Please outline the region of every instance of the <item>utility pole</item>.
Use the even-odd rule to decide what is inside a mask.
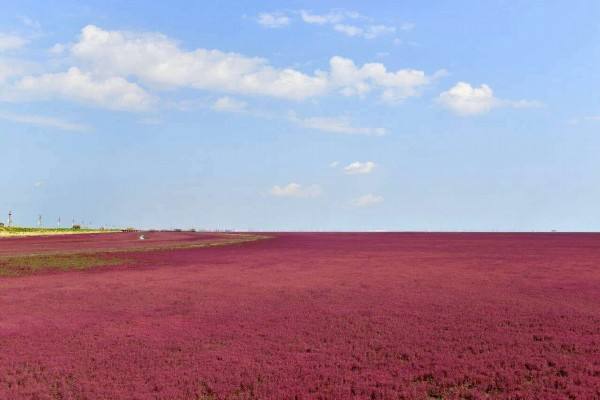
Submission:
[[[12,211],[9,211],[8,216],[8,227],[11,227],[12,225]]]

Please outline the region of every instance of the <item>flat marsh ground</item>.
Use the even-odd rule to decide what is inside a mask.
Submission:
[[[36,238],[0,239],[0,257],[12,272],[0,277],[0,398],[10,399],[389,399],[600,399],[600,234],[353,233],[275,233],[259,237],[157,232],[144,242],[127,233]]]

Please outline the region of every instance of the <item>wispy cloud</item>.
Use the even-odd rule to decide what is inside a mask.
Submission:
[[[349,118],[344,116],[340,117],[304,117],[298,116],[296,112],[291,111],[286,115],[277,114],[270,112],[256,109],[249,107],[248,103],[231,97],[226,96],[217,99],[209,106],[212,110],[220,112],[239,113],[243,113],[258,118],[270,120],[283,120],[298,126],[309,129],[325,132],[352,135],[378,136],[382,136],[388,133],[386,129],[381,127],[368,127],[355,125]],[[329,165],[334,168],[340,163],[336,161]]]
[[[257,18],[257,22],[261,25],[267,28],[280,28],[286,26],[290,24],[290,18],[286,15],[280,12],[268,13],[260,13]]]
[[[382,196],[371,194],[368,194],[361,196],[353,200],[352,200],[351,204],[356,207],[368,207],[376,205],[381,203],[385,200]]]
[[[307,24],[322,26],[327,26],[335,31],[350,37],[358,37],[366,39],[374,39],[381,36],[388,35],[392,35],[400,31],[407,31],[413,29],[415,24],[407,22],[403,23],[398,27],[387,25],[380,23],[374,23],[372,19],[361,14],[355,11],[339,10],[334,10],[321,14],[306,10],[284,12],[264,12],[259,14],[256,20],[261,26],[269,28],[280,28],[289,25],[294,17]]]
[[[362,162],[356,161],[344,167],[344,172],[349,175],[362,174],[369,174],[375,169],[376,165],[373,161]]]
[[[396,28],[391,26],[381,25],[369,25],[364,27],[360,27],[355,25],[341,24],[335,24],[333,27],[335,31],[337,31],[351,37],[361,37],[367,39],[374,39],[380,36],[388,34],[393,34],[396,32]]]
[[[1,33],[0,31],[0,52],[22,48],[24,46],[28,43],[28,40],[20,36],[11,34]]]
[[[313,198],[317,197],[321,195],[321,190],[318,185],[314,185],[304,186],[297,183],[293,182],[283,186],[276,185],[271,188],[269,192],[272,195],[278,197],[286,197],[309,198]]]
[[[10,78],[22,76],[27,73],[33,69],[35,69],[34,64],[23,61],[18,59],[14,59],[2,58],[0,61],[0,83],[2,83]],[[9,97],[7,93],[6,94],[7,88],[1,88],[0,93],[0,99],[6,99]]]
[[[302,118],[293,113],[289,114],[289,120],[294,123],[305,128],[317,130],[325,132],[355,135],[381,136],[386,134],[387,132],[386,128],[376,127],[366,127],[354,126],[348,118],[344,117],[308,117]]]
[[[0,119],[16,123],[30,125],[47,128],[53,128],[68,131],[83,132],[89,130],[89,126],[77,123],[73,123],[56,118],[36,115],[28,114],[19,114],[3,112],[0,112]]]
[[[243,112],[247,110],[247,103],[227,96],[219,98],[215,101],[211,108],[216,111],[227,112]]]
[[[600,121],[600,115],[588,115],[590,116],[586,116],[577,118],[572,118],[567,121],[569,124],[574,125],[581,123],[579,122],[589,121],[596,122]]]
[[[299,13],[303,22],[310,24],[315,24],[319,25],[332,24],[338,23],[342,21],[347,18],[351,18],[354,19],[359,17],[359,13],[351,13],[343,11],[337,11],[331,12],[324,14],[315,14],[311,12],[304,10],[300,10]]]
[[[41,26],[40,22],[31,18],[27,16],[20,16],[19,18],[23,25],[32,30],[36,31],[40,31],[42,27]]]
[[[343,33],[348,36],[358,36],[363,34],[363,29],[353,25],[341,24],[336,24],[335,23],[334,28],[335,31]]]
[[[366,39],[374,39],[380,36],[395,34],[398,29],[394,26],[385,25],[380,23],[372,23],[370,18],[364,16],[357,12],[351,11],[344,11],[338,10],[323,14],[316,14],[302,9],[299,13],[302,21],[308,24],[323,25],[331,26],[333,30],[351,37],[360,37]],[[409,30],[413,28],[415,24],[403,23],[399,29],[402,30]]]
[[[404,22],[406,23],[402,23],[399,27],[400,30],[405,31],[409,31],[414,29],[416,25],[416,24],[409,22]]]

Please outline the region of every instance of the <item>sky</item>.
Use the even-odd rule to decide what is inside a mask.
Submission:
[[[72,223],[111,227],[282,230],[432,230],[515,231],[546,230],[581,231],[600,230],[600,3],[596,1],[341,1],[167,1],[0,1],[0,214],[2,221],[12,209],[16,225],[35,225],[40,214],[45,227]]]

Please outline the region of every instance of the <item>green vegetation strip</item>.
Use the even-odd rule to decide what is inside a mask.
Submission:
[[[134,248],[98,249],[81,249],[70,251],[62,251],[42,253],[33,253],[24,255],[0,257],[0,277],[19,276],[29,275],[52,270],[66,271],[71,270],[83,270],[96,267],[121,265],[128,261],[128,257],[116,257],[114,253],[127,253],[186,249],[232,245],[270,238],[270,236],[241,234],[223,234],[224,238],[190,243]]]
[[[36,253],[23,254],[23,256],[61,255],[93,254],[104,253],[128,253],[173,250],[198,248],[224,246],[238,244],[271,238],[270,236],[260,235],[236,234],[229,233],[221,235],[224,237],[217,239],[210,239],[189,243],[173,243],[160,245],[125,248],[82,249],[47,251]],[[0,256],[0,261],[2,260],[2,256]]]
[[[82,270],[95,267],[117,265],[121,264],[125,261],[119,258],[102,256],[93,254],[73,254],[55,255],[34,255],[5,257],[0,259],[0,276],[20,276],[33,274],[39,272],[54,270],[64,271],[71,270]]]

